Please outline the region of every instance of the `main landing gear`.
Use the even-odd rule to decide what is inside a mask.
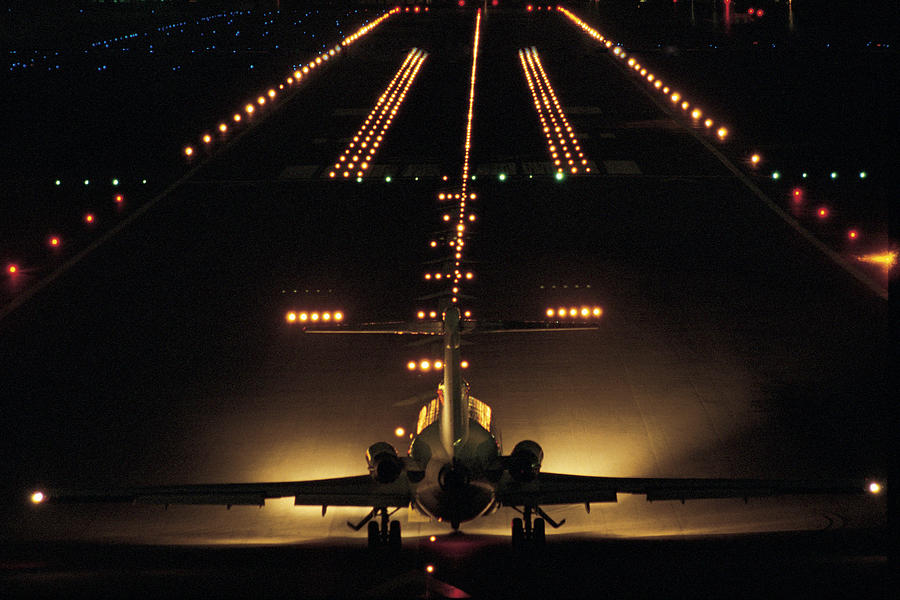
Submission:
[[[543,547],[546,542],[545,530],[547,522],[555,529],[565,523],[565,519],[558,523],[554,521],[542,510],[536,506],[525,506],[520,512],[524,518],[515,517],[512,521],[512,542],[513,548],[518,549],[524,548],[529,543],[535,547]],[[532,513],[535,512],[540,516],[532,520]]]
[[[392,550],[399,551],[401,547],[401,522],[394,520],[390,520],[390,516],[397,512],[399,507],[390,512],[384,507],[376,507],[357,524],[347,523],[353,530],[358,531],[368,522],[368,548],[373,549],[386,546]]]

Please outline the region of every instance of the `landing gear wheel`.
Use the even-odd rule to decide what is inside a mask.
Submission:
[[[367,530],[368,534],[368,548],[371,549],[378,547],[380,539],[380,534],[378,522],[374,521],[369,521]]]
[[[533,541],[535,546],[540,547],[544,546],[546,542],[545,531],[545,520],[541,518],[534,519],[532,535]]]
[[[512,544],[513,548],[518,549],[524,545],[525,535],[523,520],[517,517],[512,520]]]
[[[389,531],[389,548],[394,551],[399,551],[401,547],[401,523],[395,520],[390,522]]]

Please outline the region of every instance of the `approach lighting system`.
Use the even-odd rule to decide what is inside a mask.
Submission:
[[[557,176],[567,172],[573,174],[590,171],[575,134],[567,119],[543,66],[536,48],[532,47],[518,50],[518,55],[533,101]]]
[[[344,313],[339,310],[291,310],[285,313],[285,321],[289,324],[299,323],[303,325],[314,324],[323,324],[342,323],[344,319]]]
[[[359,181],[370,169],[375,155],[417,75],[428,54],[414,47],[408,54],[398,70],[360,127],[328,173],[329,178],[339,178],[347,179],[352,176]]]

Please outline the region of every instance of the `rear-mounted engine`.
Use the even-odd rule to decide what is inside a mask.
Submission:
[[[533,441],[529,440],[525,440],[517,443],[508,459],[507,470],[515,481],[526,482],[534,480],[540,471],[543,458],[543,451],[540,445]]]
[[[390,444],[386,442],[378,442],[369,447],[366,453],[366,458],[370,474],[374,480],[383,483],[390,483],[395,481],[399,476],[403,470],[403,462],[398,456],[395,448]]]

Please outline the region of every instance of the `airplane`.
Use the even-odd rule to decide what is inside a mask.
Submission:
[[[421,408],[415,433],[406,455],[401,456],[391,444],[383,441],[371,445],[366,452],[368,474],[330,479],[282,482],[202,484],[106,489],[51,489],[32,493],[32,503],[108,503],[121,502],[160,504],[253,505],[264,506],[267,499],[293,497],[296,506],[321,506],[323,517],[329,505],[371,508],[358,523],[347,523],[355,532],[367,526],[369,548],[386,546],[397,551],[401,545],[401,522],[390,518],[402,508],[409,508],[458,530],[462,524],[508,506],[522,515],[511,520],[511,532],[513,547],[542,546],[546,540],[546,524],[558,529],[566,520],[554,521],[543,508],[553,505],[583,504],[589,512],[591,503],[616,502],[618,493],[644,495],[648,501],[780,496],[787,494],[879,494],[882,484],[861,480],[803,481],[757,479],[601,477],[541,472],[544,451],[535,440],[518,441],[510,454],[504,455],[492,424],[492,409],[469,393],[470,386],[462,376],[461,333],[548,330],[559,329],[538,324],[480,323],[463,319],[457,306],[447,306],[439,320],[357,329],[342,325],[324,329],[309,328],[309,333],[331,333],[405,334],[439,336],[443,347],[443,378],[433,398]],[[596,329],[574,325],[563,329]]]

